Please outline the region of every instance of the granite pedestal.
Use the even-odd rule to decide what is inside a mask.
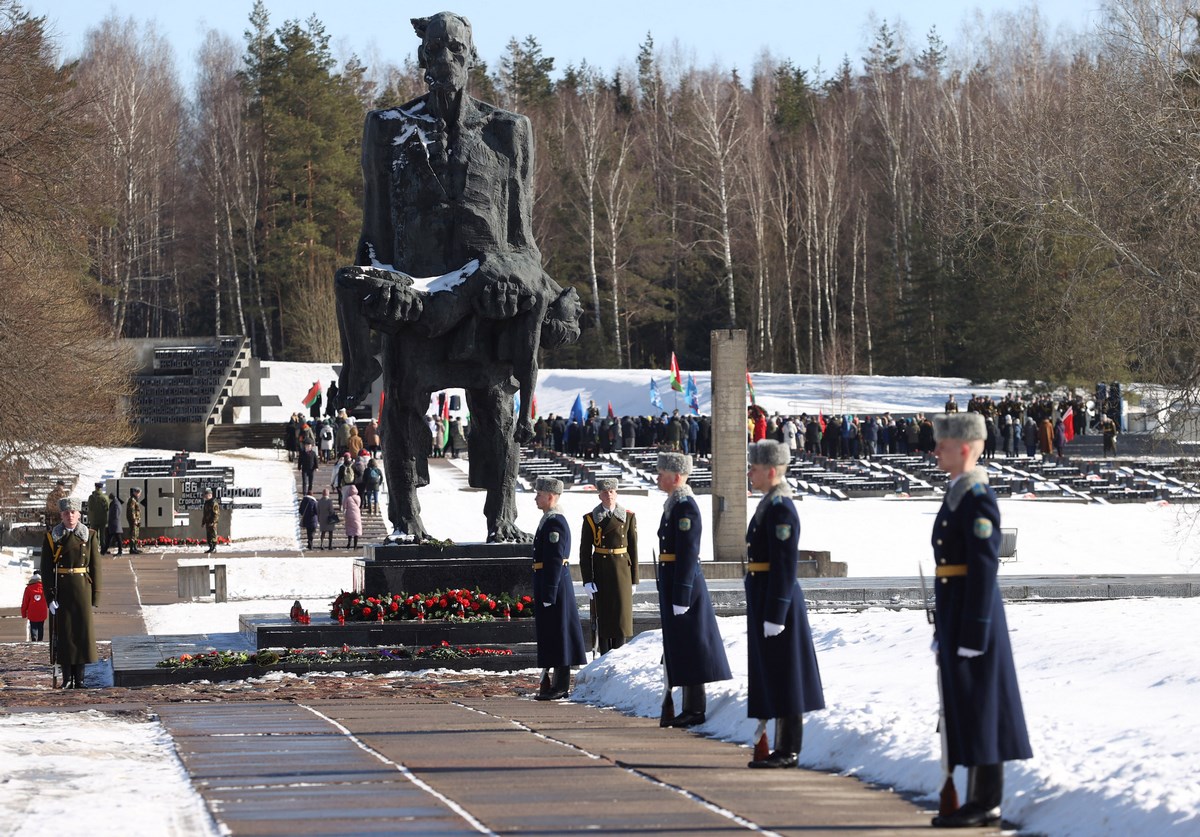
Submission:
[[[500,543],[475,543],[444,546],[428,544],[367,545],[364,558],[356,559],[353,569],[354,591],[374,595],[389,593],[422,593],[455,588],[478,589],[492,596],[505,592],[513,596],[532,595],[532,544]]]

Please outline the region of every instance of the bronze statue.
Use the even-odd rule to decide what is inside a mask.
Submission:
[[[428,482],[429,433],[425,420],[432,391],[450,386],[464,387],[472,422],[469,440],[470,485],[486,489],[485,511],[489,541],[531,541],[531,536],[515,527],[515,491],[520,443],[532,437],[531,407],[539,349],[576,341],[581,306],[574,288],[563,289],[543,271],[532,231],[533,143],[529,119],[476,100],[465,93],[469,70],[477,60],[467,19],[445,12],[411,21],[422,43],[417,53],[430,93],[402,106],[368,113],[363,134],[364,213],[355,266],[339,270],[335,282],[344,361],[339,381],[342,402],[349,406],[363,400],[382,371],[385,399],[381,424],[393,539],[427,539],[416,491]],[[514,417],[513,394],[520,389],[520,416]]]

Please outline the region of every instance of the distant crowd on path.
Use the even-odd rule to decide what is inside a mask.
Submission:
[[[285,426],[284,432],[289,461],[295,461],[301,474],[301,498],[299,506],[301,528],[305,531],[308,549],[313,549],[313,535],[320,534],[319,549],[334,549],[334,536],[340,523],[346,540],[345,548],[356,548],[363,533],[362,514],[380,514],[378,495],[384,481],[383,470],[379,463],[382,441],[377,418],[360,425],[345,409],[336,407],[336,382],[331,382],[325,415],[321,414],[319,399],[313,403],[308,419],[301,413],[294,413]],[[320,464],[333,464],[330,486],[323,488],[319,499],[314,496],[314,479]]]
[[[683,415],[676,409],[669,414],[665,411],[656,416],[602,416],[593,400],[587,408],[582,421],[553,414],[538,418],[534,425],[533,446],[587,459],[633,447],[652,447],[707,457],[711,455],[712,434],[710,416]]]

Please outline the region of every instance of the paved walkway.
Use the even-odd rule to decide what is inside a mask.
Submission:
[[[171,704],[154,707],[173,736],[187,770],[218,820],[232,834],[274,835],[519,833],[545,835],[570,833],[720,835],[760,831],[779,834],[894,835],[928,832],[930,813],[888,791],[870,788],[855,779],[807,770],[753,771],[746,768],[748,749],[677,730],[660,729],[654,721],[566,702],[540,703],[519,696],[438,701],[402,695],[391,701],[260,702],[218,705]]]

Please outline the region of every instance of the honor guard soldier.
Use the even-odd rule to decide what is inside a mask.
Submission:
[[[59,500],[61,522],[48,531],[42,545],[41,560],[41,573],[49,587],[50,615],[51,663],[63,665],[63,688],[84,688],[84,664],[97,662],[98,658],[95,641],[92,608],[98,605],[100,592],[100,547],[97,533],[81,523],[82,501],[75,496]]]
[[[934,524],[932,543],[936,567],[934,614],[935,642],[944,711],[943,745],[948,766],[962,765],[968,767],[968,791],[965,803],[954,812],[934,817],[932,826],[951,828],[988,826],[1000,822],[999,808],[1003,795],[1003,761],[1032,758],[1002,600],[997,579],[1001,536],[999,507],[985,469],[975,467],[987,437],[984,418],[976,412],[935,416],[937,466],[952,478]]]
[[[638,583],[637,528],[635,514],[619,504],[617,494],[617,479],[604,478],[597,481],[600,503],[584,517],[579,556],[582,582],[593,599],[596,616],[596,629],[600,654],[621,646],[633,635],[632,614],[632,594]]]
[[[536,700],[554,700],[566,697],[569,691],[571,666],[586,664],[586,651],[569,566],[571,535],[566,519],[558,510],[557,504],[563,490],[562,480],[540,477],[535,482],[535,503],[543,515],[534,536],[533,573],[534,620],[537,645],[537,664],[544,669],[553,669],[553,680],[544,679]]]
[[[658,487],[668,494],[658,532],[660,554],[657,580],[667,688],[660,726],[689,727],[705,722],[706,702],[705,683],[731,679],[730,670],[705,579],[700,566],[699,549],[702,528],[699,510],[687,481],[692,464],[690,455],[673,452],[663,452],[658,455]],[[675,716],[669,689],[681,685],[683,694],[682,712]]]
[[[94,486],[94,491],[87,499],[88,525],[97,532],[102,555],[108,554],[107,543],[107,529],[110,501],[104,490],[106,484],[102,481],[97,481]]]
[[[217,545],[217,529],[221,513],[220,502],[215,498],[212,489],[205,489],[202,517],[202,522],[205,528],[206,538],[208,545],[207,553],[214,553]]]
[[[140,554],[141,550],[138,545],[143,515],[140,489],[132,487],[126,506],[126,521],[129,528],[130,554]]]
[[[750,768],[785,768],[797,766],[802,740],[802,714],[826,707],[803,591],[796,579],[800,523],[785,476],[791,453],[785,444],[772,440],[762,440],[749,446],[749,479],[752,489],[764,493],[747,527],[746,592],[748,646],[748,716],[760,720],[759,738],[768,719],[775,719],[775,749],[749,763]]]

